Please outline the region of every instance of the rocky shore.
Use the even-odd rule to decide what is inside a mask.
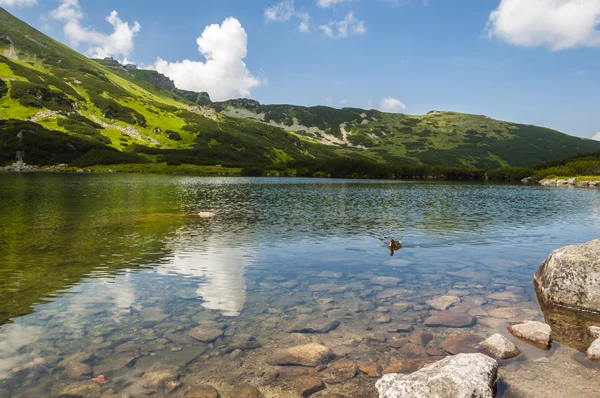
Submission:
[[[227,397],[236,398],[337,397],[434,398],[477,397],[547,397],[549,393],[572,398],[595,396],[600,369],[594,368],[600,349],[600,324],[588,314],[599,311],[600,240],[554,251],[535,274],[535,287],[544,315],[527,297],[534,292],[525,272],[522,277],[489,268],[500,264],[440,264],[436,274],[422,274],[405,260],[391,260],[388,272],[368,270],[359,274],[329,271],[291,270],[283,275],[246,274],[247,299],[238,317],[231,317],[198,305],[195,285],[170,285],[168,278],[153,281],[153,289],[139,291],[140,302],[133,308],[114,310],[110,303],[58,303],[43,310],[27,324],[5,325],[0,340],[13,341],[14,356],[0,358],[0,395],[15,397],[45,396],[60,397]],[[81,312],[73,320],[73,308]]]
[[[597,188],[600,187],[600,179],[597,181],[579,181],[579,179],[575,177],[567,179],[544,179],[539,181],[538,183],[543,186],[569,186]],[[527,178],[522,180],[522,182],[527,183],[531,183],[531,178]]]

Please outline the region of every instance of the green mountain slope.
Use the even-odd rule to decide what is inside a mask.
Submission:
[[[132,65],[121,65],[112,59],[92,60],[41,33],[0,8],[0,165],[12,163],[20,155],[29,164],[67,163],[80,167],[96,164],[168,162],[172,164],[186,163],[202,165],[255,166],[286,168],[350,158],[357,164],[375,162],[402,165],[427,165],[490,169],[506,166],[524,166],[600,149],[600,142],[572,137],[552,130],[497,121],[486,117],[448,112],[432,112],[421,117],[350,108],[306,107],[287,105],[262,105],[255,101],[244,99],[213,103],[207,94],[177,89],[171,80],[155,71],[141,70]]]

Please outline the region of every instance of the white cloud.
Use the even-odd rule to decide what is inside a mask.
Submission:
[[[270,7],[265,10],[265,16],[268,21],[275,21],[280,22],[289,21],[295,12],[294,0],[286,0],[274,6]]]
[[[591,47],[600,46],[600,32],[597,28],[600,20],[600,0],[501,0],[499,6],[491,13],[487,25],[488,37],[495,37],[516,46],[529,47],[545,46],[554,51],[577,47]]]
[[[334,106],[333,105],[333,98],[331,97],[327,97],[326,100],[326,105],[330,107]]]
[[[399,113],[405,110],[407,106],[397,99],[390,97],[381,100],[379,107],[379,108],[382,112],[395,113]]]
[[[7,7],[14,7],[12,6],[21,7],[25,7],[32,6],[36,4],[37,4],[37,0],[0,0],[0,6]]]
[[[373,102],[372,100],[368,100],[367,103],[367,109],[369,110],[373,109]]]
[[[329,24],[318,26],[325,36],[337,38],[346,38],[350,35],[355,35],[359,36],[366,33],[366,28],[363,21],[358,20],[354,15],[353,12],[349,12],[346,17],[342,20],[338,21],[330,21]]]
[[[126,57],[134,50],[134,38],[141,29],[140,24],[136,21],[131,25],[127,22],[123,22],[119,17],[117,11],[112,11],[106,20],[113,28],[113,33],[109,35],[92,30],[83,26],[81,22],[85,16],[78,0],[60,0],[60,6],[49,14],[55,19],[64,22],[64,33],[67,39],[74,45],[87,44],[89,47],[86,52],[87,55],[97,58],[122,56]]]
[[[596,134],[592,137],[590,138],[593,140],[600,141],[600,132]]]
[[[336,5],[337,4],[349,1],[351,0],[317,0],[317,6],[321,8],[330,8]]]
[[[289,22],[294,16],[300,20],[298,27],[298,30],[303,33],[310,33],[310,15],[305,12],[297,11],[295,8],[294,0],[284,0],[284,1],[266,9],[264,13],[268,22]]]
[[[340,101],[340,105],[343,106],[345,106],[349,104],[349,100],[345,99],[343,99]]]
[[[208,92],[213,100],[218,101],[241,97],[249,97],[251,89],[260,85],[261,80],[251,75],[243,60],[247,55],[247,33],[237,19],[231,17],[224,20],[221,25],[215,24],[207,26],[201,36],[197,38],[198,50],[206,58],[206,62],[187,60],[176,62],[171,62],[158,58],[153,68],[171,78],[179,89]]]

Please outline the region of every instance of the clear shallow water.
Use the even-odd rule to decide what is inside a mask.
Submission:
[[[203,178],[174,176],[29,174],[25,175],[0,175],[0,326],[0,396],[55,396],[72,383],[103,374],[107,379],[101,389],[136,396],[144,393],[183,395],[188,387],[203,380],[225,390],[242,379],[260,387],[266,396],[296,396],[286,369],[277,379],[265,359],[273,350],[309,341],[321,341],[339,356],[359,363],[368,359],[385,367],[399,359],[437,357],[446,337],[470,332],[484,337],[503,328],[507,320],[540,317],[530,280],[542,260],[555,248],[594,239],[600,235],[600,195],[597,190],[547,188],[534,186],[422,182],[286,179]],[[476,317],[476,325],[462,329],[424,326],[424,321],[435,312],[425,301],[447,293],[463,300],[452,309]],[[142,379],[150,366],[168,364],[177,366],[178,388],[168,393],[163,385],[148,387]],[[371,396],[375,380],[361,374],[343,383],[328,383],[328,392],[340,391],[348,396]],[[326,318],[341,322],[335,330],[317,335],[288,333],[298,323]],[[223,330],[223,336],[208,344],[188,335],[197,326]],[[432,333],[432,341],[409,350],[394,342],[421,332]],[[261,347],[230,354],[239,344],[239,335],[251,334]],[[83,352],[76,362],[91,366],[81,375],[67,374],[64,364]],[[404,248],[391,257],[386,245],[390,237],[403,240]],[[401,278],[397,286],[381,286],[374,278],[384,276]],[[391,325],[410,323],[413,332],[389,333]],[[202,211],[216,212],[215,219],[201,219],[189,215]]]

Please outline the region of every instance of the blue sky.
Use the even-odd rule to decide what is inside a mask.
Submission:
[[[600,0],[288,0],[282,4],[276,0],[207,0],[189,1],[127,0],[0,0],[1,5],[33,26],[89,55],[109,55],[154,68],[170,76],[183,88],[204,89],[217,99],[247,95],[264,103],[372,107],[412,114],[422,114],[434,109],[487,115],[499,119],[546,126],[574,135],[589,137],[600,131],[599,69],[600,39],[596,22],[600,17]],[[199,37],[206,54],[213,54],[214,59],[208,62],[198,48]],[[106,19],[114,9],[119,13],[112,26]],[[55,12],[61,3],[63,13]]]

